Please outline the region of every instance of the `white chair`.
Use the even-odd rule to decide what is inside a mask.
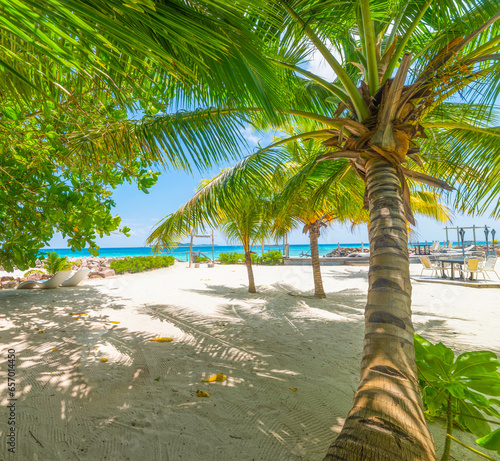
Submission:
[[[432,271],[431,276],[432,277],[435,272],[438,277],[438,273],[441,268],[440,267],[436,262],[432,261],[427,257],[421,257],[420,260],[423,266],[421,273],[421,276],[425,270],[429,270]]]
[[[48,289],[55,288],[59,287],[64,280],[68,277],[71,271],[58,271],[54,276],[47,280],[43,281],[25,281],[20,284],[16,289],[28,289],[37,288]]]
[[[485,273],[490,272],[494,272],[497,277],[500,281],[500,277],[498,274],[495,270],[495,266],[498,259],[498,257],[494,255],[490,255],[488,256],[487,256],[483,266],[483,275],[486,279]]]
[[[74,287],[78,285],[81,281],[85,279],[90,272],[90,270],[80,270],[75,272],[75,274],[71,277],[63,281],[61,285],[63,287]]]
[[[462,271],[463,273],[470,274],[471,281],[473,278],[473,274],[476,274],[476,281],[477,279],[477,274],[482,273],[485,279],[483,268],[483,258],[479,257],[466,257],[464,261],[464,265]]]

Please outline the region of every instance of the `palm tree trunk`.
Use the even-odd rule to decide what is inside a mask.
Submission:
[[[251,293],[256,293],[252,263],[251,256],[251,254],[249,250],[245,249],[245,264],[247,268],[248,278],[249,284],[248,291]]]
[[[318,244],[319,230],[319,222],[316,223],[316,225],[309,227],[309,233],[310,245],[312,265],[315,291],[315,297],[322,298],[326,297],[324,290],[322,281],[320,265]]]
[[[340,434],[331,446],[325,460],[376,461],[435,461],[436,457],[432,438],[425,421],[417,378],[413,340],[414,331],[411,319],[411,289],[406,223],[399,179],[394,166],[382,159],[370,159],[366,165],[366,182],[370,213],[370,262],[368,299],[365,314],[364,352],[361,364],[361,381],[354,398],[353,406]]]

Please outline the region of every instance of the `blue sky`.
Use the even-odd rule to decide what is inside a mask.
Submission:
[[[131,236],[127,238],[123,235],[118,233],[97,240],[99,247],[135,247],[144,246],[147,237],[156,223],[170,213],[175,211],[193,195],[201,179],[210,178],[219,172],[219,167],[201,174],[197,173],[192,175],[182,172],[162,172],[156,185],[146,194],[138,190],[136,186],[127,184],[119,187],[114,191],[113,198],[117,204],[113,214],[118,214],[122,219],[122,224],[131,229]],[[319,243],[351,243],[368,242],[367,229],[363,226],[358,226],[352,233],[349,227],[336,224],[323,231]],[[445,240],[444,224],[436,222],[430,219],[417,217],[416,234],[410,239],[422,241]],[[500,221],[484,217],[469,217],[455,214],[455,218],[450,226],[489,226],[496,229],[500,233]],[[318,52],[311,54],[308,70],[330,81],[335,79],[331,69]],[[248,143],[249,152],[253,151],[260,141],[262,145],[267,145],[271,139],[270,135],[263,136],[247,128],[241,132]],[[302,233],[302,229],[297,229],[289,237],[289,243],[309,243],[308,237]],[[66,248],[67,244],[61,235],[56,235],[50,242],[50,248]],[[219,234],[216,238],[216,244],[226,244],[226,240]],[[480,231],[478,240],[484,240],[484,234]],[[465,240],[472,240],[472,233],[466,235]]]
[[[114,191],[113,198],[116,203],[115,213],[122,217],[122,223],[131,229],[131,236],[127,238],[123,235],[118,233],[97,240],[99,247],[135,247],[144,246],[145,241],[155,224],[168,214],[176,210],[186,202],[194,193],[201,179],[212,177],[219,172],[219,167],[202,174],[197,173],[193,175],[183,172],[162,172],[156,185],[146,194],[138,190],[136,186],[127,184],[119,187]],[[325,230],[320,238],[320,243],[351,243],[368,242],[367,229],[363,226],[358,226],[352,233],[349,226],[343,226],[336,224]],[[425,241],[445,240],[444,224],[436,222],[430,219],[417,217],[417,235],[413,236],[413,240]],[[456,215],[452,223],[447,226],[482,226],[487,225],[496,229],[500,233],[500,222],[486,217],[471,217]],[[242,132],[247,140],[251,151],[260,141],[265,144],[269,139],[268,135],[262,140],[260,135],[249,128]],[[297,229],[289,237],[289,243],[309,243],[308,237],[302,233],[302,229]],[[68,246],[60,235],[53,238],[50,244],[50,248],[64,248]],[[227,244],[225,238],[216,232],[216,244]],[[483,232],[477,232],[478,240],[484,240]],[[472,234],[466,234],[466,240],[472,240]],[[450,237],[456,239],[456,230]]]

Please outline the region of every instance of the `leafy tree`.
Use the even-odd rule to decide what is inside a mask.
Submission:
[[[110,214],[112,203],[109,190],[126,181],[137,181],[139,188],[145,191],[155,182],[156,174],[149,171],[153,163],[189,170],[193,167],[203,168],[228,157],[224,153],[213,157],[198,154],[204,144],[179,141],[179,132],[186,117],[172,117],[171,123],[161,122],[161,136],[149,136],[147,142],[137,143],[135,131],[147,133],[147,126],[155,121],[154,114],[165,112],[174,95],[178,102],[190,98],[213,105],[220,101],[236,103],[248,93],[261,105],[270,106],[264,87],[266,71],[256,78],[254,69],[260,47],[255,39],[243,31],[241,8],[234,4],[192,3],[139,0],[131,2],[93,0],[88,2],[44,0],[35,2],[31,0],[10,1],[0,0],[2,19],[0,51],[1,68],[0,89],[0,143],[3,151],[0,166],[0,198],[3,204],[0,245],[0,263],[10,270],[14,264],[24,267],[33,262],[39,249],[49,240],[55,229],[69,238],[69,246],[79,249],[88,244],[93,252],[97,249],[94,238],[118,229],[119,219]],[[126,121],[135,127],[120,138],[121,142],[99,142],[102,133],[125,134],[121,127]],[[141,121],[128,121],[131,113],[140,116]],[[214,139],[205,138],[205,142],[214,143]],[[178,133],[172,135],[173,125]]]

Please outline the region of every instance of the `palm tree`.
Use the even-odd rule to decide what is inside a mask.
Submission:
[[[334,164],[326,162],[316,163],[316,159],[322,146],[313,139],[298,141],[280,147],[281,155],[286,163],[282,167],[285,174],[272,176],[273,180],[282,182],[282,184],[274,184],[276,215],[274,227],[274,232],[277,238],[290,231],[292,226],[302,225],[303,233],[308,234],[310,243],[311,261],[315,293],[315,297],[322,298],[326,297],[322,281],[318,240],[321,234],[321,230],[334,222],[345,223],[356,218],[362,213],[364,186],[355,172],[350,169],[348,162],[338,162]],[[266,181],[270,177],[264,176],[260,181]],[[305,124],[299,122],[298,126],[303,128]]]
[[[281,154],[287,159],[286,172],[288,183],[283,186],[277,198],[278,218],[276,224],[281,234],[290,230],[284,224],[298,220],[303,226],[303,232],[309,234],[315,291],[315,297],[325,298],[322,280],[318,247],[318,239],[323,228],[335,221],[342,223],[350,221],[353,226],[363,223],[369,225],[369,214],[363,206],[363,198],[365,187],[359,176],[352,170],[346,161],[338,161],[334,163],[316,162],[324,146],[314,139],[299,139],[281,146]],[[409,182],[411,207],[416,213],[444,222],[450,221],[450,211],[440,203],[440,196],[432,191],[415,190],[414,182]],[[289,136],[294,136],[297,130],[308,131],[315,128],[316,123],[300,121],[289,130]],[[274,179],[282,180],[283,175],[279,176],[274,175]]]
[[[223,234],[229,241],[241,243],[244,249],[245,260],[248,276],[248,292],[256,293],[252,262],[252,250],[254,245],[270,236],[272,205],[265,195],[263,189],[244,187],[237,201],[220,200],[227,192],[225,188],[225,180],[228,171],[223,171],[210,180],[203,181],[195,195],[177,211],[169,215],[160,222],[148,238],[147,243],[153,244],[155,249],[172,248],[177,241],[191,234],[193,228],[204,230],[208,226],[220,228]]]

